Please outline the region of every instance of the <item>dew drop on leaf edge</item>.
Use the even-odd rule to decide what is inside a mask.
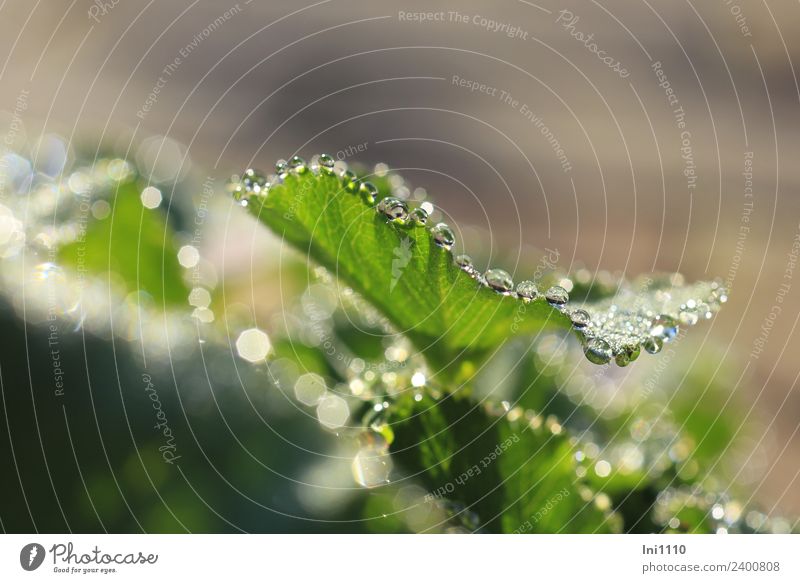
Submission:
[[[455,242],[455,237],[451,228],[446,223],[439,223],[432,228],[431,232],[435,244],[445,249],[449,250]]]
[[[376,208],[377,211],[394,221],[403,222],[408,218],[408,205],[403,201],[394,197],[386,197],[380,201]]]
[[[548,289],[545,295],[546,300],[551,304],[560,305],[566,304],[569,300],[569,294],[563,287],[559,286],[553,286]]]
[[[320,154],[318,161],[321,172],[329,175],[333,175],[334,171],[334,167],[335,161],[330,155],[326,154]]]
[[[266,186],[267,180],[263,174],[253,168],[249,168],[244,173],[241,180],[241,184],[247,194],[258,194]]]
[[[359,185],[358,180],[356,174],[350,170],[346,170],[342,175],[342,179],[344,184],[345,190],[350,193],[355,193],[359,191]]]
[[[289,166],[292,171],[297,174],[302,174],[306,172],[307,168],[305,160],[299,156],[293,156],[289,162]]]
[[[426,225],[428,218],[428,213],[424,209],[420,208],[415,208],[410,214],[409,216],[413,224],[417,226],[422,226]]]
[[[652,354],[656,354],[660,352],[663,347],[664,342],[662,338],[654,336],[650,336],[644,340],[642,346],[648,353]]]
[[[364,196],[365,200],[370,204],[374,204],[377,196],[379,192],[378,188],[371,182],[366,181],[361,183],[360,190]]]
[[[650,331],[650,336],[660,338],[664,341],[668,342],[676,336],[678,332],[678,325],[676,320],[670,316],[666,315],[659,315],[653,322]]]
[[[461,254],[457,256],[456,255],[455,260],[456,264],[463,269],[471,269],[473,266],[473,262],[472,258],[468,255],[464,254]]]
[[[516,288],[516,292],[520,298],[524,301],[530,301],[535,299],[539,296],[538,288],[534,282],[529,280],[523,280],[517,284]]]
[[[589,313],[585,310],[581,309],[575,309],[568,314],[573,325],[578,328],[582,328],[588,325],[591,321],[591,317]]]
[[[289,169],[289,165],[287,161],[283,160],[278,160],[275,165],[275,172],[279,177],[284,178],[288,173]]]
[[[513,287],[513,281],[510,275],[507,271],[500,269],[488,269],[484,275],[487,285],[494,290],[499,292],[506,293],[512,291]]]
[[[615,356],[615,361],[619,367],[624,367],[639,358],[641,349],[639,345],[626,345],[621,348],[619,352]]]
[[[612,355],[612,351],[610,345],[604,340],[600,338],[590,338],[586,343],[584,351],[587,358],[592,363],[601,365],[610,362]]]

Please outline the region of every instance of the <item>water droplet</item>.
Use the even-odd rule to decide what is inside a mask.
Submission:
[[[369,182],[362,182],[360,186],[360,190],[364,197],[366,201],[370,204],[374,204],[379,191],[377,187],[373,183]]]
[[[305,173],[308,169],[305,160],[299,156],[295,156],[290,159],[289,165],[290,169],[296,174],[300,175]]]
[[[343,183],[346,191],[350,193],[356,193],[359,189],[359,185],[357,177],[355,173],[349,170],[343,171],[342,177]]]
[[[459,268],[471,277],[476,278],[478,274],[474,266],[472,258],[468,255],[462,254],[455,257],[455,262]]]
[[[580,309],[575,309],[568,314],[573,325],[578,328],[582,328],[590,324],[591,320],[591,316],[586,310]]]
[[[455,263],[461,268],[467,270],[473,270],[473,261],[470,255],[462,254],[455,257]]]
[[[413,223],[418,226],[423,226],[427,223],[428,217],[428,213],[424,209],[420,208],[416,208],[411,212],[410,217]]]
[[[191,291],[188,297],[188,301],[191,306],[201,308],[206,308],[210,305],[212,300],[211,295],[207,289],[200,287],[194,287]]]
[[[275,165],[275,172],[281,179],[285,179],[288,175],[289,171],[289,164],[285,160],[281,159]]]
[[[404,222],[408,217],[408,207],[405,202],[393,197],[385,197],[377,206],[377,211],[383,214],[391,220],[399,222]]]
[[[528,280],[524,280],[519,283],[516,287],[516,292],[523,301],[528,302],[533,300],[537,298],[539,294],[537,285],[532,281]]]
[[[642,344],[642,345],[647,352],[651,354],[657,354],[662,350],[664,341],[661,337],[649,336],[651,337],[646,338]]]
[[[514,285],[510,274],[504,270],[500,269],[488,269],[484,275],[487,285],[494,290],[499,292],[506,293],[512,291]]]
[[[262,173],[252,168],[248,168],[244,173],[241,179],[241,183],[244,188],[246,193],[259,194],[266,187],[267,181],[266,177]]]
[[[612,355],[612,351],[609,344],[605,340],[598,338],[590,338],[586,343],[584,350],[587,359],[592,363],[600,365],[608,363],[611,359]]]
[[[545,294],[545,297],[548,302],[555,305],[561,305],[566,304],[569,300],[569,296],[567,291],[563,288],[559,286],[554,286],[549,288]]]
[[[604,478],[609,476],[612,469],[611,465],[608,461],[604,460],[599,460],[595,465],[594,469],[598,477]]]
[[[313,373],[306,373],[297,378],[294,387],[295,395],[298,401],[308,406],[315,406],[326,393],[327,389],[324,379],[320,375]]]
[[[184,245],[178,250],[177,257],[180,265],[185,268],[193,268],[200,262],[200,254],[197,248],[191,245]]]
[[[195,318],[202,323],[210,323],[214,321],[215,317],[213,311],[207,308],[202,307],[200,308],[195,308],[192,313],[191,316]]]
[[[323,174],[330,175],[334,175],[334,167],[335,161],[330,155],[326,154],[320,154],[319,159],[320,170]]]
[[[653,322],[649,334],[653,337],[661,338],[664,342],[668,342],[676,336],[678,332],[678,325],[674,318],[667,315],[659,315]]]
[[[158,188],[152,186],[148,186],[142,190],[140,197],[142,203],[144,207],[151,210],[156,208],[162,203],[162,194]],[[237,194],[234,189],[234,197],[237,201],[241,199],[241,194],[237,199]]]
[[[353,475],[357,483],[366,488],[372,488],[388,483],[393,464],[390,456],[386,451],[384,447],[373,445],[369,445],[360,449],[354,458],[352,464]]]
[[[349,417],[349,408],[346,401],[341,397],[337,395],[328,393],[319,400],[317,407],[317,416],[320,424],[329,429],[335,429],[343,427]]]
[[[236,348],[239,356],[248,361],[253,363],[261,361],[265,359],[271,349],[271,343],[269,338],[266,333],[256,328],[252,328],[242,332],[237,339],[236,344]]]
[[[431,231],[435,244],[447,250],[451,249],[455,241],[455,237],[451,228],[446,223],[439,223],[433,227]]]
[[[618,366],[624,367],[634,361],[640,356],[640,345],[624,345],[615,356],[615,360]]]

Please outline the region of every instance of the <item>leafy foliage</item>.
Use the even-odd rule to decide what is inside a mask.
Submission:
[[[397,176],[370,176],[377,187],[340,168],[310,168],[294,160],[268,180],[249,170],[236,190],[241,204],[324,270],[293,261],[284,274],[296,289],[307,286],[278,326],[270,327],[272,361],[249,370],[271,385],[269,392],[295,398],[307,407],[318,407],[311,395],[296,393],[299,374],[311,375],[348,423],[308,415],[339,435],[339,446],[360,448],[353,459],[353,476],[370,494],[342,504],[358,507],[372,531],[586,532],[714,531],[721,515],[742,515],[734,500],[714,492],[719,484],[702,475],[701,467],[717,465],[716,453],[731,446],[741,424],[719,416],[715,406],[724,396],[724,383],[709,385],[700,400],[682,392],[670,396],[674,417],[640,406],[634,397],[613,415],[599,415],[600,405],[574,374],[578,345],[564,341],[564,331],[575,331],[590,361],[626,365],[637,357],[639,345],[653,353],[677,336],[678,328],[711,316],[726,295],[718,284],[685,285],[676,275],[627,282],[550,272],[515,287],[503,270],[478,271],[467,258],[452,256],[454,236],[448,226],[425,224],[435,208],[428,202],[416,209],[390,195],[399,194]],[[142,208],[134,169],[118,160],[76,172],[95,179],[87,205],[69,199],[70,190],[47,185],[42,195],[58,190],[79,234],[58,248],[59,266],[106,282],[109,305],[114,306],[114,296],[142,290],[175,322],[193,326],[185,311],[188,298],[196,320],[212,328],[202,296],[189,296],[175,243],[180,238],[161,210]],[[688,377],[697,386],[716,374],[672,366],[662,382]],[[47,267],[33,278],[41,292],[62,274]],[[590,385],[599,385],[616,367],[598,367]],[[215,341],[205,351],[229,349]],[[81,212],[94,198],[91,215]],[[570,292],[555,286],[569,280]],[[622,385],[618,393],[633,395]]]
[[[392,325],[397,333],[410,339],[429,365],[428,391],[408,391],[409,379],[400,380],[387,411],[365,414],[363,426],[388,448],[396,465],[394,481],[421,483],[426,494],[416,505],[438,505],[448,509],[439,523],[426,525],[426,531],[453,522],[484,532],[617,532],[625,528],[647,531],[661,528],[653,513],[657,494],[677,477],[669,464],[655,472],[594,470],[581,444],[559,421],[560,415],[587,419],[596,413],[565,398],[552,371],[540,365],[532,351],[540,339],[557,330],[577,330],[590,361],[601,364],[614,356],[621,367],[636,359],[640,346],[654,353],[677,335],[678,324],[691,325],[713,313],[724,300],[725,292],[717,283],[686,286],[675,276],[612,284],[577,281],[573,294],[581,308],[565,307],[568,292],[555,286],[542,295],[531,281],[514,288],[507,273],[489,270],[483,275],[464,259],[455,260],[450,250],[454,237],[446,225],[422,228],[429,212],[409,209],[404,202],[391,197],[390,180],[370,176],[378,188],[349,172],[317,165],[312,170],[296,158],[291,167],[280,162],[271,181],[251,170],[236,187],[238,200],[263,223],[368,300]],[[350,324],[350,318],[334,318],[334,334],[346,347],[369,361],[382,357],[370,334]],[[306,350],[296,358],[325,375],[325,356],[311,362]],[[371,498],[373,510],[389,517],[379,498]],[[347,381],[347,375],[330,370],[334,383]],[[394,518],[381,529],[403,529]],[[630,419],[606,433],[626,431]],[[510,388],[501,390],[494,380],[499,377]],[[512,403],[498,404],[504,390]],[[289,356],[290,341],[278,354]],[[551,273],[540,281],[559,282]],[[499,364],[501,376],[490,373]]]

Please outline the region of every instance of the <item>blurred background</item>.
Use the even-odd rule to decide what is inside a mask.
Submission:
[[[224,180],[250,166],[270,169],[277,159],[323,152],[368,166],[384,161],[429,193],[457,231],[461,247],[484,263],[501,265],[519,278],[536,267],[537,249],[558,250],[560,269],[608,270],[629,275],[652,271],[681,272],[690,280],[721,276],[732,290],[726,309],[675,347],[674,359],[708,368],[704,381],[690,384],[682,374],[658,377],[663,389],[691,403],[721,383],[710,409],[731,422],[738,446],[715,452],[730,464],[729,481],[766,512],[800,517],[800,401],[797,353],[800,283],[795,280],[800,224],[797,160],[800,150],[800,6],[796,2],[540,1],[371,3],[331,0],[312,3],[182,0],[165,3],[108,0],[35,3],[11,0],[0,5],[0,122],[7,179],[1,203],[11,209],[34,175],[55,181],[65,171],[107,156],[129,159],[142,178],[131,185],[145,209],[160,208],[151,232],[162,235],[165,220],[175,228],[170,258],[157,257],[165,280],[171,261],[187,289],[210,290],[214,303],[176,292],[184,310],[163,311],[170,298],[150,297],[150,308],[174,334],[150,343],[139,318],[124,318],[123,334],[112,323],[124,301],[140,307],[141,297],[124,283],[126,268],[138,263],[133,240],[142,236],[141,224],[122,231],[113,255],[102,245],[95,262],[105,281],[88,322],[62,323],[57,332],[65,388],[54,388],[52,322],[16,269],[5,268],[2,307],[3,476],[2,527],[8,531],[232,531],[378,531],[363,509],[370,502],[349,476],[347,457],[329,446],[330,435],[279,390],[266,390],[264,367],[249,365],[234,345],[243,329],[271,330],[273,319],[295,307],[310,277],[277,241],[224,197]],[[180,468],[162,462],[160,435],[153,434],[148,383],[154,384],[183,458]],[[29,213],[55,221],[52,207],[26,208]],[[80,264],[78,250],[65,250],[58,260]],[[91,214],[101,222],[111,209],[100,204]],[[128,167],[104,174],[125,181]]]

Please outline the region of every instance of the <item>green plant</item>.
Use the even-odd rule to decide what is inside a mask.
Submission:
[[[563,350],[574,350],[561,333],[573,330],[589,362],[602,367],[626,366],[639,358],[641,349],[654,354],[678,337],[679,330],[712,316],[726,300],[726,291],[718,281],[688,285],[677,275],[642,278],[629,282],[547,271],[514,286],[510,274],[500,269],[479,270],[466,255],[454,256],[455,235],[449,226],[436,222],[436,208],[426,200],[410,200],[402,179],[379,166],[374,173],[358,173],[322,154],[308,162],[298,157],[278,162],[274,176],[250,170],[230,183],[236,201],[317,265],[318,281],[308,289],[333,289],[321,317],[315,316],[313,292],[305,306],[311,322],[330,321],[317,342],[299,342],[288,328],[275,346],[278,361],[292,361],[311,374],[318,390],[308,399],[308,377],[302,377],[300,400],[319,409],[322,425],[343,430],[345,423],[326,417],[328,408],[352,400],[351,423],[362,445],[353,462],[357,482],[376,491],[368,511],[387,516],[385,530],[426,530],[459,529],[504,532],[614,532],[622,530],[711,530],[722,524],[720,512],[709,509],[727,498],[703,492],[707,480],[699,480],[690,445],[694,428],[675,429],[672,418],[636,416],[634,398],[613,421],[597,420],[588,397],[570,402],[565,394],[575,382],[566,372]],[[398,495],[404,509],[429,506],[426,518],[410,526],[395,519]],[[664,502],[692,497],[695,513],[664,509]],[[645,435],[635,436],[642,423],[649,424]],[[389,338],[385,352],[376,340]],[[499,373],[487,378],[493,366]]]
[[[0,210],[8,236],[2,248],[3,299],[24,296],[26,325],[37,326],[49,355],[54,337],[66,363],[83,362],[86,337],[93,338],[91,375],[104,375],[100,387],[124,382],[125,415],[142,435],[139,449],[118,448],[125,470],[121,483],[105,474],[105,458],[87,455],[89,483],[64,483],[85,506],[87,489],[109,502],[101,514],[88,510],[80,516],[90,530],[95,516],[116,532],[142,527],[155,531],[232,529],[239,521],[250,530],[319,530],[322,522],[331,530],[398,532],[786,532],[792,525],[738,501],[735,481],[747,416],[736,414],[734,385],[708,342],[696,343],[684,329],[713,315],[727,297],[719,282],[686,285],[679,275],[642,277],[628,283],[605,272],[561,271],[551,253],[544,254],[529,279],[514,286],[503,269],[480,270],[468,257],[451,252],[458,246],[453,230],[437,221],[438,209],[383,165],[357,174],[327,157],[280,162],[270,177],[250,170],[229,185],[236,203],[218,196],[212,209],[190,205],[190,184],[170,185],[174,205],[159,205],[162,195],[132,163],[112,157],[73,168],[61,179],[38,175],[26,197],[10,197]],[[262,318],[277,311],[253,297],[257,315],[242,312],[246,283],[230,276],[220,280],[203,260],[203,232],[186,230],[207,212],[223,213],[227,204],[239,204],[297,250],[281,254],[279,267],[252,266],[253,280],[280,280],[281,310],[265,325]],[[252,513],[252,497],[243,503],[207,471],[210,461],[267,498],[259,504],[268,512],[271,496],[299,500],[310,521]],[[167,516],[142,499],[138,502],[148,513],[144,525],[127,523],[118,490],[141,493],[142,471],[159,477],[159,490],[180,510]],[[154,428],[150,398],[141,394],[141,373],[158,389],[161,406],[180,438],[181,475],[162,460],[163,434]],[[90,400],[69,413],[80,416],[89,405],[118,424],[115,391],[85,391],[73,380],[63,393]],[[195,503],[182,472],[207,478],[203,501]],[[210,401],[238,423],[229,440]],[[206,181],[199,204],[206,205],[216,185]],[[63,410],[58,406],[46,426],[62,422]],[[189,435],[211,442],[192,445]],[[277,296],[274,281],[265,292]],[[92,423],[74,426],[93,432]]]

